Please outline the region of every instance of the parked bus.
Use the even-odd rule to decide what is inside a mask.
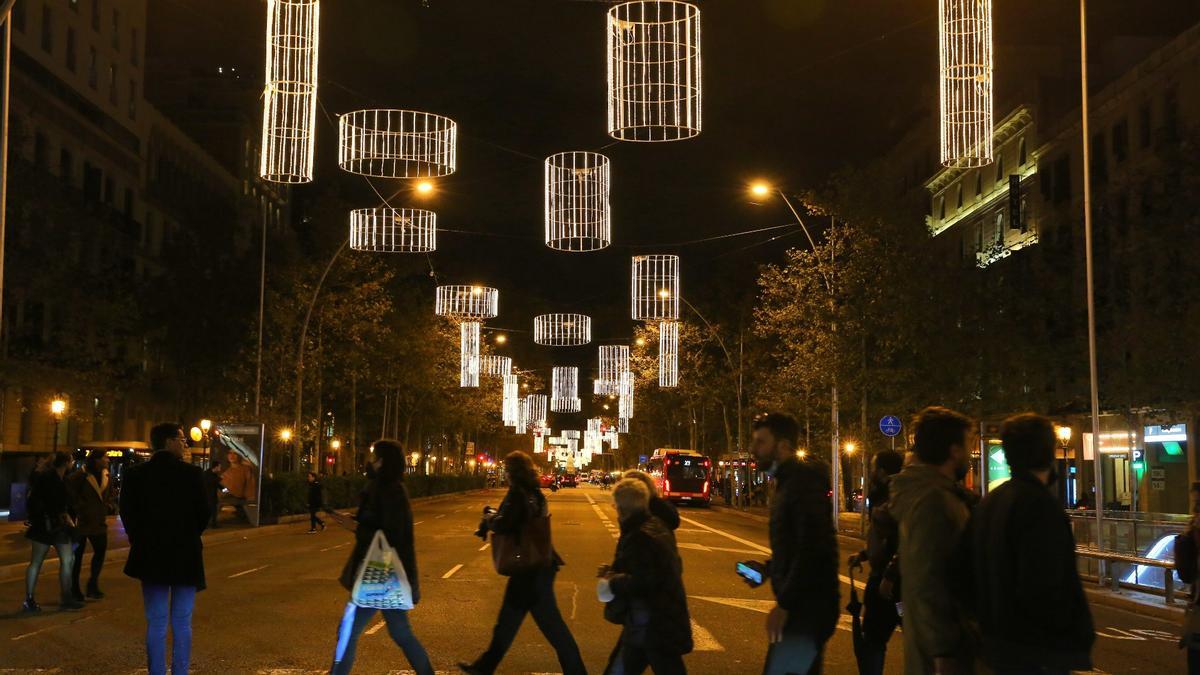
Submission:
[[[692,450],[674,449],[657,449],[648,464],[648,473],[653,476],[662,497],[676,503],[687,503],[708,506],[711,501],[712,478],[711,461],[706,457]]]

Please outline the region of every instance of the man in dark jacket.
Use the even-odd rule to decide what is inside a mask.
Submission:
[[[865,587],[862,626],[863,648],[859,658],[860,672],[864,674],[883,675],[887,644],[900,621],[894,596],[889,592],[881,592],[881,586],[887,588],[884,583],[885,575],[898,551],[898,526],[888,508],[891,478],[902,470],[903,458],[897,451],[885,450],[875,454],[868,498],[868,516],[870,527],[865,548],[851,559],[851,563],[857,565],[869,561],[870,571]]]
[[[67,477],[67,489],[72,501],[77,518],[78,539],[72,568],[73,594],[76,600],[84,600],[84,595],[80,587],[83,553],[90,542],[93,551],[86,597],[97,599],[104,597],[97,584],[104,562],[108,543],[107,520],[108,513],[109,461],[104,450],[93,449],[86,459],[84,467]]]
[[[975,509],[968,529],[974,588],[974,607],[983,636],[983,659],[997,674],[1012,673],[1065,674],[1071,671],[1092,670],[1091,651],[1095,636],[1089,608],[1077,571],[1075,544],[1068,518],[1052,490],[1054,453],[1058,441],[1052,422],[1044,417],[1029,413],[1006,419],[1001,430],[1002,446],[1012,473],[1011,479],[988,493]]]
[[[151,445],[155,452],[148,462],[130,467],[124,475],[120,498],[120,515],[130,542],[130,549],[124,571],[129,576],[141,580],[147,625],[147,664],[150,675],[165,675],[168,615],[173,635],[172,673],[187,673],[191,648],[191,619],[195,594],[205,587],[201,534],[210,520],[201,469],[181,461],[188,445],[182,427],[173,423],[164,423],[151,428]]]
[[[764,675],[781,675],[785,673],[817,674],[821,672],[823,647],[835,630],[839,614],[838,549],[833,525],[830,481],[824,464],[813,460],[800,462],[796,453],[799,430],[796,420],[787,414],[771,413],[755,419],[752,450],[760,466],[767,467],[777,484],[770,511],[769,534],[773,558],[764,565],[755,563],[770,579],[776,605],[769,612],[766,625],[769,643]]]
[[[222,489],[221,466],[220,462],[215,462],[203,473],[205,494],[207,501],[207,507],[210,513],[210,520],[209,527],[214,528],[219,526],[218,522],[220,511],[220,494]]]
[[[673,535],[660,518],[649,513],[649,491],[638,478],[626,478],[618,483],[613,492],[621,532],[612,564],[599,570],[614,598],[623,608],[623,630],[620,639],[622,672],[626,675],[639,675],[649,666],[656,675],[687,673],[681,657],[692,651],[693,645],[690,619],[682,577],[682,566]]]

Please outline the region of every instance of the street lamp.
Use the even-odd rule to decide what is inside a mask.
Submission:
[[[59,429],[62,418],[66,412],[67,406],[66,402],[62,399],[56,399],[51,402],[50,410],[54,419],[54,430],[52,444],[52,452],[56,454],[58,445]]]
[[[425,195],[431,194],[435,188],[434,184],[430,181],[422,181],[416,184],[415,188],[418,193]]]
[[[1058,478],[1058,482],[1060,487],[1060,497],[1063,501],[1064,507],[1071,507],[1070,500],[1071,495],[1068,494],[1068,482],[1067,478],[1068,468],[1068,454],[1073,431],[1071,427],[1067,426],[1055,426],[1055,433],[1059,443],[1057,452],[1061,461],[1061,465],[1062,469]]]
[[[201,419],[198,426],[203,433],[203,448],[205,456],[205,461],[211,466],[210,446],[212,423],[212,421],[208,419]],[[194,439],[198,441],[202,439]]]
[[[496,344],[504,345],[507,341],[507,336],[504,334],[497,334],[494,340]]]

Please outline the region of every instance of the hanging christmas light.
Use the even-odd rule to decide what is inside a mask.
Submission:
[[[314,139],[317,98],[317,83],[320,4],[318,0],[268,0],[267,9],[265,82],[259,174],[264,180],[281,183],[307,183],[313,180]]]
[[[557,413],[575,413],[581,411],[581,401],[578,396],[578,367],[554,367],[552,371],[552,398],[550,402],[550,411]]]
[[[701,130],[701,71],[700,10],[695,4],[670,0],[638,0],[614,6],[608,13],[607,47],[608,55],[608,132],[613,138],[626,141],[655,142],[683,140],[698,135]]]
[[[408,110],[374,109],[353,111],[339,117],[339,166],[348,172],[368,176],[388,178],[413,178],[446,176],[456,171],[456,151],[457,125],[452,119],[436,114]]]
[[[456,319],[484,320],[496,317],[498,313],[498,290],[490,287],[459,285],[438,286],[436,292],[435,313],[440,316]]]
[[[478,387],[480,376],[480,341],[481,323],[477,321],[463,321],[460,325],[460,387]]]
[[[615,395],[619,394],[621,374],[630,371],[630,351],[628,346],[620,345],[601,345],[599,349],[599,375],[594,393],[601,395]]]
[[[634,379],[634,375],[631,371],[621,374],[621,383],[618,398],[618,414],[620,418],[629,419],[633,417],[634,413],[634,396],[635,392]]]
[[[519,376],[510,372],[510,373],[503,375],[502,419],[505,426],[518,427],[521,419],[519,391]]]
[[[529,428],[536,428],[540,429],[545,427],[548,415],[548,400],[546,395],[542,394],[532,394],[525,397],[527,407],[526,414]]]
[[[534,320],[534,342],[539,345],[550,346],[579,346],[588,344],[591,340],[591,318],[587,315],[568,313],[555,313],[536,316]]]
[[[366,208],[352,210],[350,216],[350,249],[360,251],[383,252],[409,252],[428,253],[436,250],[436,214],[429,210],[401,208]]]
[[[679,382],[678,366],[679,322],[673,321],[664,321],[659,323],[659,386],[665,388],[677,387]]]
[[[593,152],[574,151],[555,154],[545,160],[544,210],[545,218],[545,243],[552,249],[574,252],[585,252],[603,249],[611,243],[610,194],[610,164],[607,157]]]
[[[512,362],[511,358],[507,356],[491,355],[484,355],[480,357],[481,371],[484,376],[501,377],[511,374]]]
[[[679,272],[679,255],[647,255],[632,257],[632,318],[636,320],[657,321],[673,321],[679,318],[680,279]]]
[[[630,419],[625,417],[619,417],[618,419],[617,432],[626,434],[630,433]]]
[[[941,163],[947,167],[959,168],[984,166],[993,162],[993,69],[992,0],[939,0],[940,91],[941,137]]]
[[[518,408],[518,422],[514,428],[514,434],[525,434],[529,429],[529,407],[527,399],[519,399]]]

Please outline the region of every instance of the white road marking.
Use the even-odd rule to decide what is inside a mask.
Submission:
[[[691,622],[693,637],[693,650],[698,652],[703,651],[724,651],[724,648],[709,631],[700,625],[694,619]]]
[[[235,578],[256,572],[265,569],[271,565],[265,565],[255,568],[254,568],[233,574],[227,577],[229,579]]]
[[[483,551],[487,550],[490,546],[490,542],[484,544],[477,550],[479,551]]]
[[[325,552],[338,549],[349,545],[350,542],[345,542],[343,543],[321,549],[320,548],[320,552]]]
[[[55,625],[53,626],[49,626],[32,632],[19,635],[11,638],[12,641],[16,641],[21,640],[59,627],[61,626]]]
[[[730,598],[689,595],[690,598],[702,600],[709,602],[756,612],[766,614],[775,604],[775,600],[767,600],[736,598]]]
[[[735,553],[745,555],[757,555],[758,551],[749,549],[739,548],[715,547],[707,546],[702,544],[690,542],[679,542],[677,545],[678,548],[683,549],[695,550],[707,552],[724,552]]]
[[[435,518],[436,519],[444,518],[447,515],[445,514],[438,514],[440,515],[436,515]]]
[[[422,524],[425,521],[416,521],[418,522],[414,522],[414,526]]]
[[[380,620],[379,622],[370,628],[365,631],[365,635],[373,635],[385,626],[386,622],[385,620]]]
[[[454,575],[458,571],[465,565],[459,564],[452,568],[442,576],[442,579],[447,579]]]

